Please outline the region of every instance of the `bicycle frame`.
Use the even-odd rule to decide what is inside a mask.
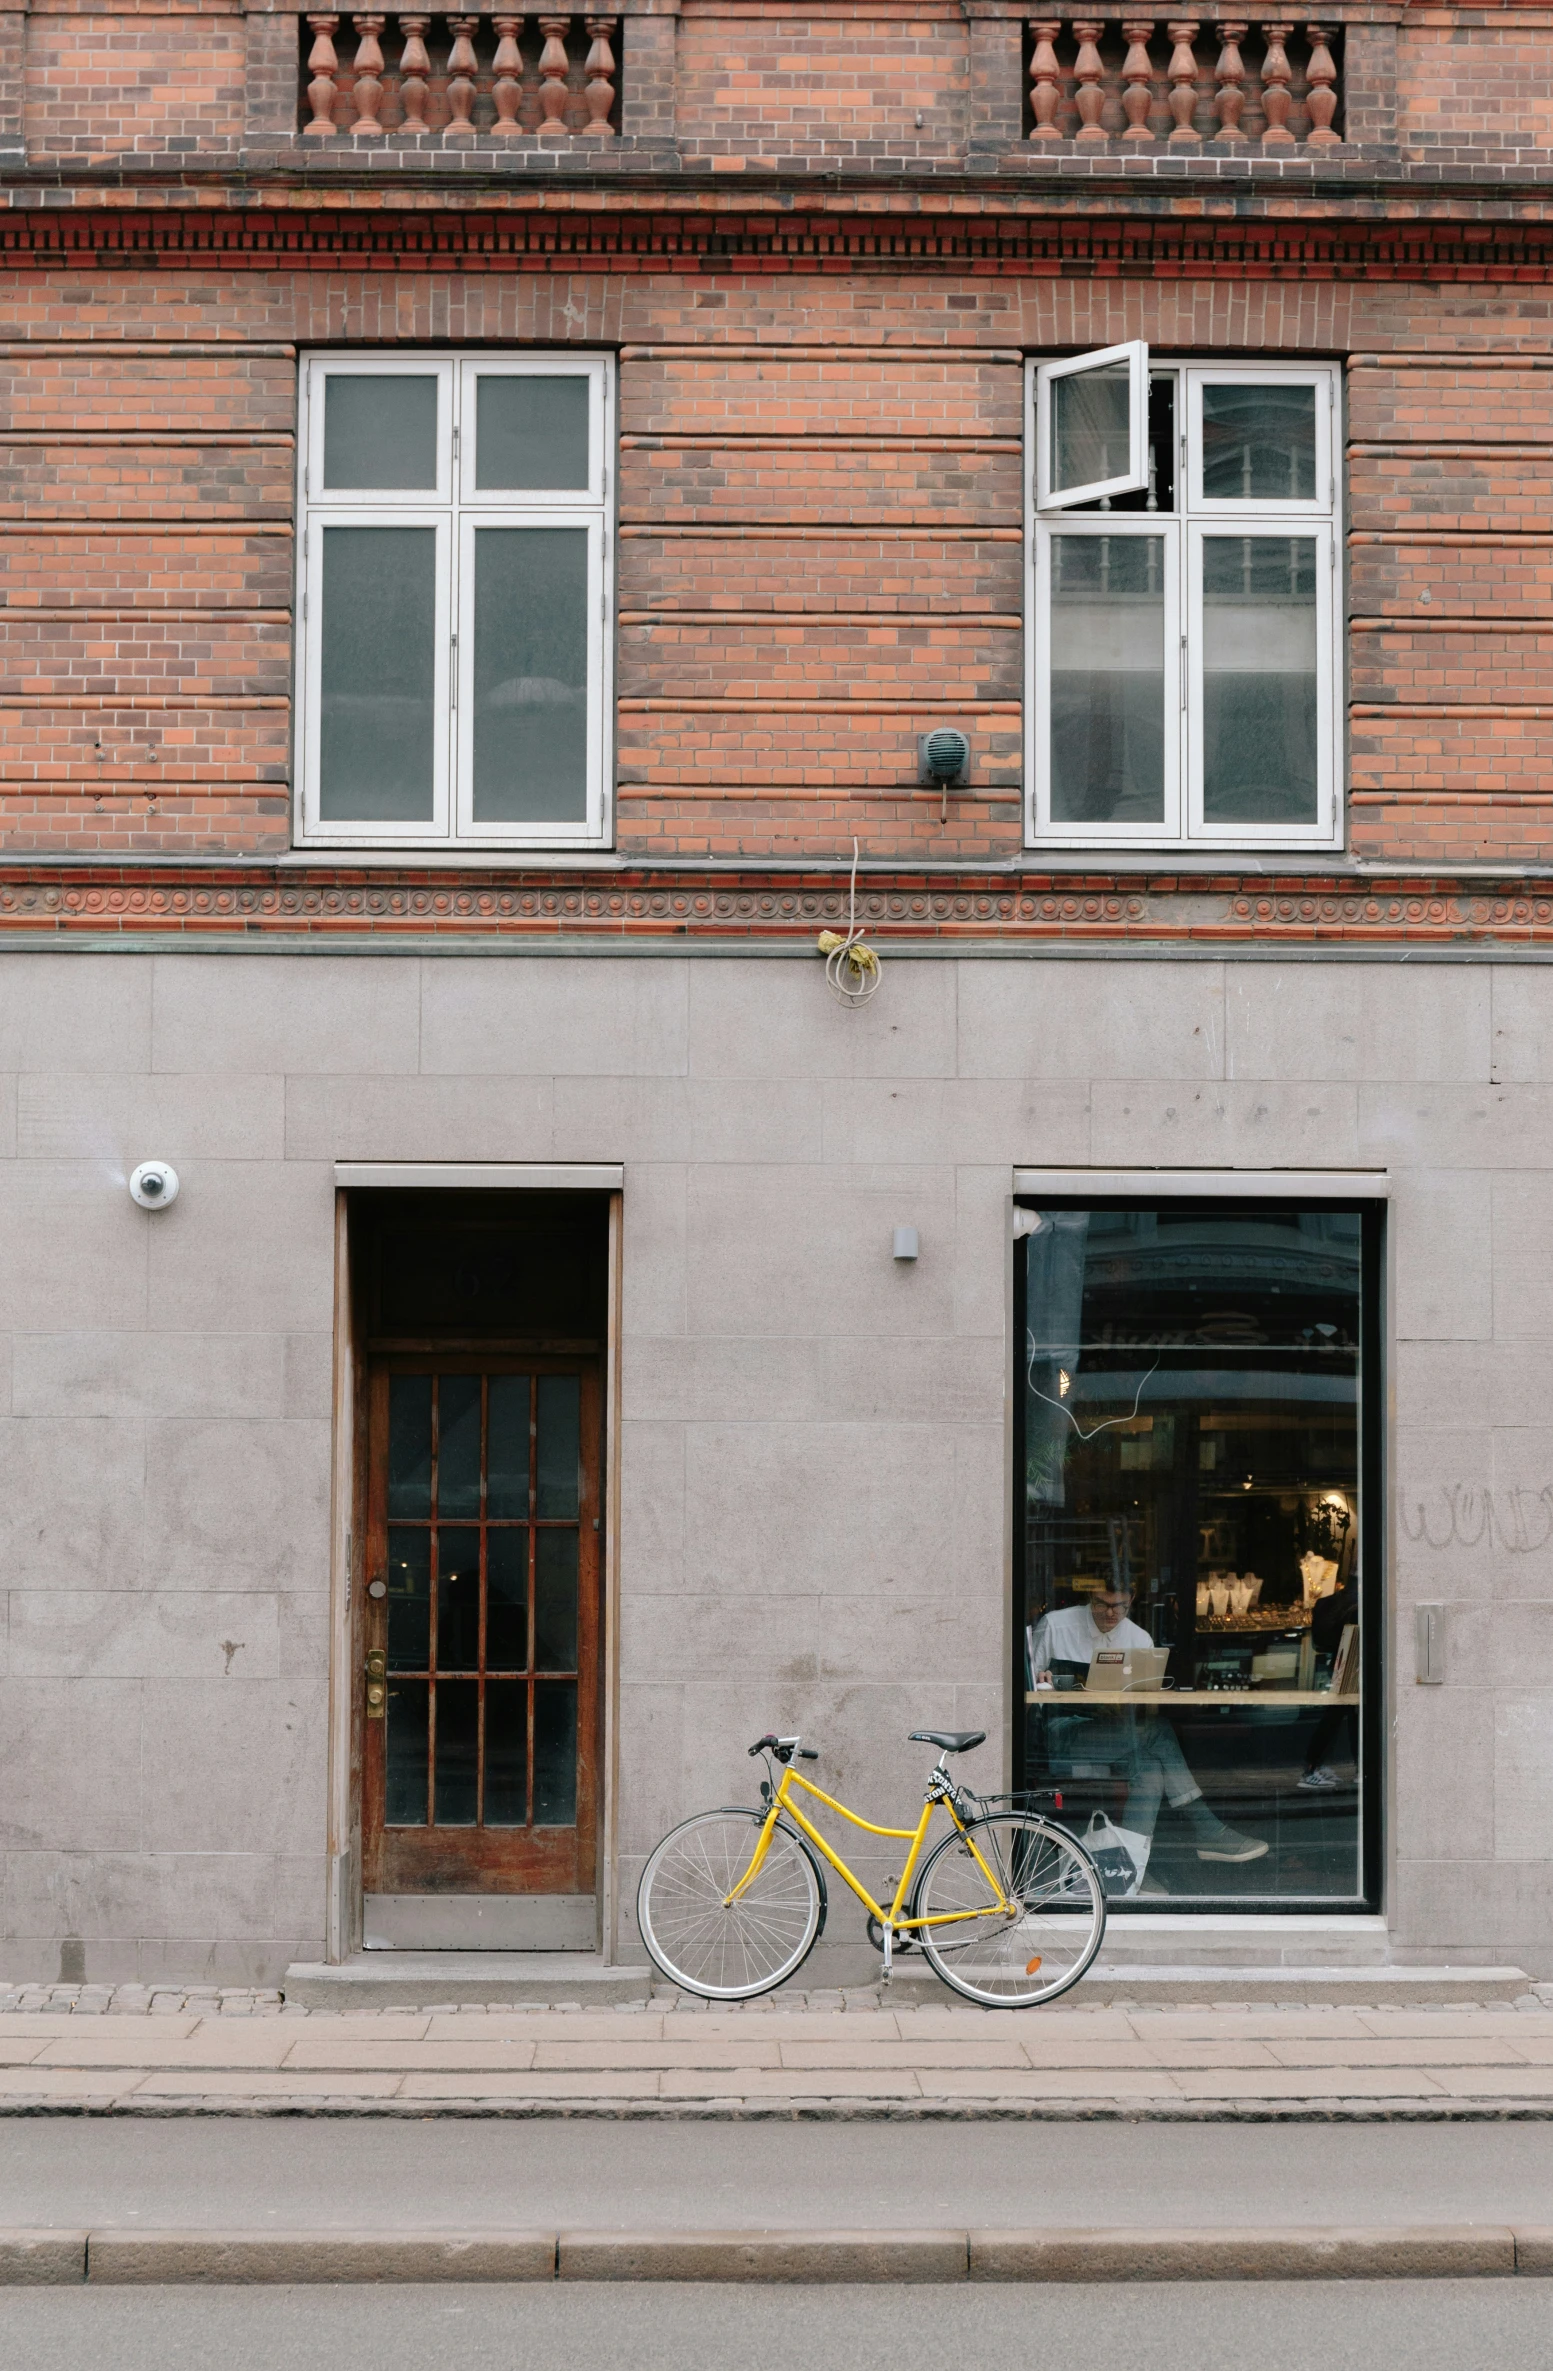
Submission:
[[[785,1815],[808,1840],[878,1922],[883,1940],[885,1968],[889,1969],[892,1939],[910,1931],[1014,1912],[1020,1906],[1009,1901],[960,1814],[941,1763],[934,1773],[915,1829],[880,1825],[866,1820],[798,1774],[789,1763],[774,1791],[748,1868],[724,1901],[725,1908],[735,1902],[758,1875],[780,1819]],[[937,1913],[924,1919],[901,1915],[934,1812],[942,1803],[992,1889],[995,1901],[977,1909]],[[909,1848],[889,1909],[875,1900],[793,1798],[792,1789],[800,1789],[853,1826],[869,1834],[909,1842]]]

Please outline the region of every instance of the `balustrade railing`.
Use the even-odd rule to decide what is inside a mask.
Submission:
[[[441,16],[419,13],[307,13],[302,19],[300,126],[305,138],[358,141],[410,135],[452,143],[479,139],[612,137],[616,134],[618,17],[521,14],[498,11]]]
[[[1291,20],[1145,19],[1130,16],[1118,19],[1029,19],[1027,131],[1029,141],[1048,148],[1192,149],[1210,144],[1222,151],[1332,148],[1339,145],[1341,30],[1337,25]]]

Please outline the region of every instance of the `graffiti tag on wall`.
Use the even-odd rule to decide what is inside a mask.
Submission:
[[[1401,1510],[1402,1529],[1409,1540],[1440,1551],[1455,1544],[1469,1549],[1485,1542],[1510,1554],[1534,1553],[1553,1542],[1553,1483],[1538,1489],[1520,1487],[1496,1490],[1479,1484],[1445,1484],[1427,1500],[1421,1498]]]

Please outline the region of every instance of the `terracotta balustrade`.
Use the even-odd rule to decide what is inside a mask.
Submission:
[[[618,17],[469,12],[445,16],[386,12],[308,13],[301,18],[301,129],[308,138],[370,143],[398,135],[460,143],[539,136],[548,142],[615,137],[619,77],[617,63]]]
[[[1029,141],[1053,152],[1114,144],[1128,151],[1168,148],[1253,154],[1260,148],[1328,150],[1341,146],[1341,31],[1334,23],[1296,24],[1295,20],[1161,19],[1057,19],[1029,18]]]

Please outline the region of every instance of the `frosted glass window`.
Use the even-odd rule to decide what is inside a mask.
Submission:
[[[1054,380],[1052,387],[1052,485],[1057,492],[1126,475],[1130,458],[1132,371],[1124,361],[1098,369]]]
[[[475,540],[474,762],[473,813],[478,823],[581,820],[586,816],[588,748],[588,535],[582,528],[479,528]]]
[[[586,378],[493,374],[480,376],[477,395],[476,484],[479,491],[563,489],[585,493],[589,484],[590,383]]]
[[[1316,390],[1313,385],[1205,384],[1202,390],[1202,485],[1204,500],[1313,501],[1316,493]]]
[[[1052,538],[1050,569],[1050,748],[1052,817],[1063,822],[1145,823],[1163,821],[1165,807],[1164,694],[1165,542],[1154,536],[1057,535]]]
[[[1203,808],[1209,820],[1252,823],[1309,823],[1315,820],[1318,784],[1316,543],[1309,537],[1236,536],[1203,538]]]
[[[340,526],[323,528],[321,651],[319,669],[319,813],[324,820],[411,822],[432,820],[434,803],[436,532],[432,527]]]
[[[1337,366],[1271,358],[1264,364],[1171,360],[1139,343],[1033,364],[1028,377],[1026,837],[1077,850],[1125,842],[1134,849],[1332,847],[1342,842],[1344,541],[1334,453],[1340,444]]]
[[[327,491],[374,490],[435,491],[438,480],[438,381],[435,375],[364,374],[357,377],[333,371],[325,378],[324,484]]]
[[[298,538],[296,723],[298,844],[363,851],[603,846],[610,836],[613,531],[606,498],[613,419],[614,363],[581,351],[551,360],[481,352],[346,362],[322,356],[304,365],[298,428],[303,460]],[[487,1421],[496,1428],[489,1472],[506,1520],[528,1513],[528,1385],[502,1391],[465,1410],[470,1433],[456,1437],[448,1401],[441,1516],[473,1518],[468,1479]]]

